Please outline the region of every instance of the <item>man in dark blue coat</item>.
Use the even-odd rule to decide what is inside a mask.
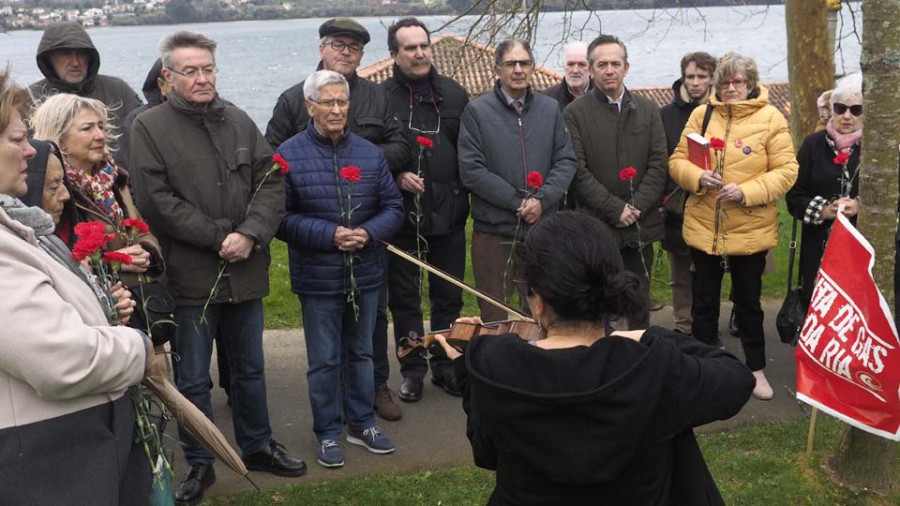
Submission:
[[[385,280],[385,251],[380,241],[389,239],[402,227],[403,201],[391,175],[382,149],[346,129],[350,87],[342,75],[332,71],[318,71],[306,80],[304,86],[305,103],[311,119],[309,127],[282,144],[278,151],[291,166],[286,183],[286,212],[277,236],[289,245],[292,290],[300,296],[309,365],[307,375],[315,432],[318,441],[317,460],[324,467],[341,467],[345,461],[339,441],[345,414],[348,427],[347,442],[365,447],[375,454],[392,453],[395,445],[375,425],[373,405],[375,392],[372,356],[372,341],[379,291]]]

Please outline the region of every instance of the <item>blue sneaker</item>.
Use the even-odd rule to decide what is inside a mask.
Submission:
[[[373,426],[360,432],[351,428],[348,429],[347,442],[366,447],[370,452],[378,454],[387,454],[395,451],[395,447],[391,440],[381,432],[377,426]]]
[[[317,451],[317,462],[324,467],[329,468],[336,468],[344,466],[344,460],[343,451],[340,445],[337,441],[330,439],[325,439],[320,441],[320,445]]]

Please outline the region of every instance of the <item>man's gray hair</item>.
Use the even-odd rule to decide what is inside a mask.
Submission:
[[[588,46],[585,42],[579,41],[569,42],[565,47],[564,54],[564,63],[568,54],[574,52],[578,52],[587,59],[588,53]]]
[[[322,87],[333,84],[342,84],[345,88],[348,98],[350,93],[349,85],[345,77],[338,72],[327,70],[318,70],[307,78],[304,83],[303,90],[305,98],[313,102],[318,101],[319,95],[319,91]]]
[[[176,32],[161,39],[158,45],[158,52],[165,68],[172,69],[172,54],[176,49],[183,48],[192,48],[207,49],[215,58],[215,52],[217,48],[217,44],[214,40],[199,32],[182,30]]]
[[[836,84],[835,88],[831,94],[830,103],[832,105],[837,102],[840,103],[849,98],[854,97],[862,99],[863,95],[863,90],[862,73],[856,72],[840,79]]]

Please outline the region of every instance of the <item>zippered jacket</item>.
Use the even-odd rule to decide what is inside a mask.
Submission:
[[[546,95],[536,94],[529,88],[525,98],[522,115],[505,102],[498,79],[493,93],[488,93],[470,102],[464,110],[458,146],[459,168],[462,181],[472,194],[471,200],[474,230],[511,238],[515,233],[518,219],[516,213],[523,199],[529,194],[541,201],[543,217],[556,211],[575,173],[577,163],[570,139],[556,100]],[[544,184],[535,191],[526,185],[526,174],[533,171],[540,172]]]
[[[726,104],[713,95],[708,105],[697,107],[692,113],[678,146],[670,158],[670,176],[683,188],[690,193],[686,201],[683,230],[684,240],[690,246],[711,255],[748,255],[775,248],[778,237],[776,201],[788,191],[797,179],[798,166],[785,117],[768,101],[768,90],[762,85],[745,100]],[[745,199],[743,204],[735,202],[719,203],[716,198],[718,192],[701,188],[699,183],[703,169],[688,160],[687,135],[700,131],[707,107],[715,107],[704,137],[724,139],[723,184],[737,183],[742,191]]]
[[[254,123],[244,111],[225,103],[218,97],[206,106],[191,104],[172,91],[168,101],[145,112],[135,119],[131,140],[131,163],[137,207],[159,241],[167,263],[168,289],[179,305],[203,305],[216,287],[212,303],[236,303],[263,297],[268,294],[269,243],[278,227],[284,212],[283,176],[278,170],[272,171],[272,152]],[[225,237],[233,231],[254,239],[256,245],[247,260],[226,264],[221,279],[217,282],[221,261],[218,254]]]
[[[292,291],[300,295],[323,296],[348,295],[352,289],[350,261],[353,265],[352,274],[359,292],[378,288],[385,282],[386,274],[385,248],[379,241],[389,241],[400,228],[403,217],[403,201],[390,172],[382,149],[361,137],[347,131],[336,144],[316,131],[312,123],[303,131],[282,144],[278,151],[290,164],[290,172],[286,179],[286,212],[278,233],[278,238],[288,243]],[[332,242],[337,226],[365,229],[371,239],[365,247],[351,253],[341,252]],[[339,175],[341,169],[349,166],[359,167],[361,180],[351,185]]]
[[[564,114],[578,159],[578,171],[573,184],[578,208],[586,209],[604,221],[614,232],[621,246],[634,247],[663,239],[663,223],[658,209],[661,204],[666,181],[667,165],[666,139],[658,107],[647,99],[631,94],[626,88],[619,113],[615,104],[611,104],[599,88],[568,106]],[[629,202],[641,212],[640,220],[628,227],[616,228],[621,213]],[[620,170],[632,166],[637,174],[629,181],[620,179]]]

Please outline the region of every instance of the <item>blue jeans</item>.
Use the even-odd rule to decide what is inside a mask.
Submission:
[[[318,440],[329,439],[338,440],[343,429],[343,414],[346,413],[348,425],[355,430],[363,430],[374,426],[374,386],[372,352],[372,339],[378,302],[379,289],[359,293],[356,300],[360,310],[358,320],[354,318],[353,308],[344,296],[300,296],[308,360],[308,370],[307,375],[310,401],[314,420],[314,431]]]
[[[221,330],[230,369],[232,410],[235,438],[244,456],[267,449],[271,434],[267,404],[262,337],[264,322],[262,299],[256,299],[234,304],[215,304],[208,307],[206,315],[207,324],[200,324],[203,306],[178,306],[174,313],[178,329],[173,345],[179,359],[174,361],[178,390],[209,418],[213,419],[209,374],[212,349],[217,327]],[[193,437],[179,425],[179,434],[186,459],[190,465],[213,462],[214,458],[211,452],[196,441]]]

